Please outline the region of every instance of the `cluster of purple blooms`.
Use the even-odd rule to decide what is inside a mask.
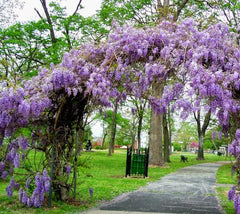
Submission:
[[[240,129],[237,129],[235,134],[235,138],[232,143],[232,145],[231,143],[228,147],[229,154],[233,155],[235,157],[240,160]]]
[[[18,190],[20,185],[18,184],[20,183],[16,183],[14,177],[12,177],[10,182],[6,189],[7,193],[7,194],[10,198],[13,194],[13,191],[16,190]]]
[[[25,157],[23,153],[21,155],[20,150],[23,151],[24,151],[28,149],[28,140],[25,136],[21,136],[17,138],[16,138],[11,142],[8,145],[8,153],[6,154],[5,161],[0,162],[0,174],[2,179],[6,179],[9,171],[9,174],[12,175],[13,173],[13,168],[18,168],[20,165],[20,160],[25,158],[23,157]],[[7,166],[9,167],[6,167]]]
[[[236,41],[236,37],[224,24],[217,24],[201,31],[197,28],[197,24],[191,19],[186,19],[179,24],[166,21],[161,22],[157,27],[147,27],[143,29],[126,26],[121,27],[117,26],[104,44],[97,46],[90,44],[83,45],[80,49],[71,51],[65,54],[62,61],[59,65],[51,65],[49,69],[40,68],[37,76],[22,83],[23,87],[10,87],[5,83],[0,83],[0,146],[5,137],[12,136],[17,128],[26,126],[30,123],[34,124],[34,122],[43,117],[47,118],[48,112],[57,112],[59,105],[52,100],[55,94],[58,99],[68,97],[75,97],[79,94],[90,99],[91,104],[111,105],[111,97],[120,101],[126,100],[128,94],[140,98],[147,98],[150,105],[156,113],[164,113],[171,103],[172,110],[181,110],[181,118],[185,118],[193,111],[199,111],[204,103],[204,110],[216,114],[221,125],[228,127],[230,114],[240,111],[240,106],[233,98],[233,89],[240,90],[240,48],[231,41]],[[39,207],[43,203],[44,195],[49,188],[49,178],[44,170],[43,175],[37,174],[35,180],[36,188],[30,198],[24,189],[19,190],[20,201],[29,206]],[[17,168],[21,158],[18,152],[19,148],[23,150],[27,149],[27,140],[23,138],[9,142],[9,152],[5,159]],[[151,85],[156,82],[164,83],[172,73],[175,78],[166,84],[161,95],[153,96]],[[229,148],[229,152],[237,157],[240,152],[239,144],[240,136],[239,129],[236,133],[236,139]],[[4,162],[0,162],[0,171],[2,179],[8,176]],[[70,176],[71,166],[65,164],[66,175]],[[15,187],[13,181],[9,188],[9,194]]]
[[[47,172],[45,168],[43,171],[43,175],[41,176],[38,172],[37,175],[35,177],[35,185],[36,187],[33,192],[31,196],[32,197],[29,197],[27,191],[21,188],[19,191],[19,198],[20,202],[21,202],[29,207],[33,207],[31,206],[37,207],[41,207],[42,203],[43,205],[45,193],[48,193],[50,188],[50,178],[47,174]],[[26,189],[28,189],[31,180],[28,179],[26,183]]]
[[[217,134],[214,130],[212,133],[212,139],[215,140],[217,136],[215,135]],[[218,138],[219,140],[222,139],[222,132],[220,130],[218,133]]]
[[[69,176],[71,172],[71,166],[66,165],[65,167],[67,175]]]
[[[236,159],[236,162],[232,169],[232,173],[239,172],[239,168],[240,158],[240,129],[237,129],[236,133],[235,134],[235,138],[232,143],[233,144],[230,144],[228,148],[229,154],[233,155]],[[238,180],[238,184],[233,186],[231,189],[228,193],[228,198],[234,202],[234,206],[237,213],[240,213],[240,176],[239,174],[237,174]]]
[[[5,165],[1,160],[0,165],[0,171],[1,177],[2,179],[6,179],[7,178],[7,174],[8,174],[6,170],[4,170],[5,166]]]

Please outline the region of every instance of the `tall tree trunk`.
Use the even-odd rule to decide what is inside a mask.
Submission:
[[[158,166],[164,165],[164,162],[162,152],[162,115],[158,114],[157,114],[152,110],[151,115],[150,130],[150,134],[149,153],[149,165],[153,165]],[[161,124],[160,126],[159,128],[159,124]]]
[[[84,139],[84,128],[81,120],[80,129],[78,126],[76,129],[75,146],[75,156],[74,160],[73,175],[74,179],[73,177],[73,198],[76,199],[77,182],[78,163],[78,157],[80,153],[80,151],[82,147],[82,143]]]
[[[116,118],[118,107],[118,103],[116,98],[114,105],[114,108],[112,122],[111,132],[111,136],[109,146],[109,150],[108,155],[111,156],[114,151],[115,138],[116,132]]]
[[[166,162],[170,162],[170,145],[169,132],[168,128],[167,113],[164,113],[163,116],[163,128],[164,144],[164,161]]]
[[[204,143],[204,139],[206,131],[210,121],[211,115],[211,109],[209,109],[209,110],[206,114],[204,118],[203,124],[201,127],[201,123],[200,110],[196,113],[194,113],[194,117],[197,123],[198,134],[199,142],[198,151],[198,155],[197,160],[204,160],[204,148],[203,150]]]
[[[107,134],[107,130],[106,132],[105,130],[102,142],[102,149],[104,146]]]
[[[164,165],[164,163],[162,155],[162,128],[163,130],[162,123],[162,116],[160,115],[156,115],[152,110],[150,127],[149,146],[149,164],[152,165]],[[164,0],[163,3],[159,0],[157,0],[157,4],[159,13],[159,22],[166,20],[169,14],[170,1],[168,0]],[[153,90],[153,97],[157,97],[161,99],[165,82],[166,81],[158,82],[160,81],[155,81],[152,86]],[[176,13],[174,16],[174,21],[178,21],[177,20],[181,12],[188,2],[190,0],[185,0],[178,4]]]
[[[167,119],[168,130],[169,136],[169,153],[171,156],[172,152],[172,126],[171,117],[171,113],[170,106],[168,106]]]
[[[149,156],[149,163],[150,165],[161,166],[165,165],[163,158],[162,149],[162,115],[158,114],[157,114],[152,110],[151,115],[150,129]],[[160,82],[158,81],[154,81],[152,85],[153,97],[157,97],[158,98],[162,97],[164,86],[164,81]]]
[[[199,137],[199,141],[198,152],[197,160],[204,160],[204,148],[203,150],[204,142],[204,135],[202,132],[197,136]]]

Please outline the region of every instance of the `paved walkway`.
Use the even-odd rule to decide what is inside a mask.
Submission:
[[[143,187],[136,191],[121,195],[113,200],[102,205],[98,208],[96,208],[83,212],[87,214],[123,214],[164,213],[175,213],[198,214],[219,214],[223,213],[220,206],[217,198],[215,189],[216,185],[216,171],[224,162],[220,162],[218,163],[205,163],[183,168],[175,172],[165,176],[158,181],[149,183],[147,186]]]

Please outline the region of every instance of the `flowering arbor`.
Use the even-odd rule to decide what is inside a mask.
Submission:
[[[233,42],[235,39],[234,34],[229,33],[228,28],[221,24],[217,24],[203,31],[199,31],[195,22],[189,18],[179,24],[164,21],[156,27],[136,28],[127,26],[121,27],[116,26],[106,42],[96,46],[89,44],[84,45],[77,50],[73,50],[65,54],[62,61],[59,65],[51,65],[49,69],[41,68],[38,75],[30,80],[23,82],[20,87],[6,82],[1,84],[0,104],[0,134],[2,146],[7,146],[9,151],[5,158],[0,162],[0,172],[3,179],[8,175],[13,177],[17,167],[21,166],[19,160],[25,161],[26,156],[22,155],[32,148],[43,153],[44,168],[51,172],[51,187],[45,170],[41,180],[41,173],[36,176],[36,188],[41,181],[46,191],[42,191],[37,197],[42,198],[48,189],[53,190],[55,198],[59,200],[67,200],[74,186],[74,177],[70,175],[71,169],[76,169],[76,163],[79,151],[78,130],[82,128],[83,118],[88,112],[88,106],[93,105],[111,106],[110,100],[124,101],[128,95],[147,98],[154,114],[158,115],[165,112],[168,105],[172,102],[172,110],[181,110],[181,118],[186,118],[189,113],[200,108],[201,101],[206,101],[205,110],[217,115],[222,126],[227,130],[230,114],[240,111],[239,105],[233,97],[233,92],[240,89],[239,73],[240,69],[240,48]],[[31,192],[21,184],[20,191],[20,200],[23,194],[27,205],[39,207],[42,201],[34,203],[35,193],[31,196],[26,195]],[[189,97],[196,95],[198,99],[191,106],[189,99],[181,95],[187,90]],[[27,136],[22,136],[24,132],[18,132],[22,127],[26,127],[32,132]],[[8,189],[12,191],[19,188],[15,180]],[[150,130],[153,139],[158,134],[158,130]],[[160,160],[154,160],[154,153],[152,158],[158,165]],[[33,181],[31,172],[28,177]],[[30,170],[26,169],[25,177]],[[158,148],[155,152],[162,152]],[[166,87],[165,82],[169,83]]]

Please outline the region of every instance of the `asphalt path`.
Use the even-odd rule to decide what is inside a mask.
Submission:
[[[198,214],[222,214],[221,207],[219,203],[215,189],[216,185],[216,171],[224,162],[218,162],[216,163],[206,163],[190,166],[180,169],[175,172],[165,176],[158,181],[149,183],[148,185],[137,190],[120,196],[110,201],[103,204],[99,207],[83,212],[89,214],[123,214],[127,213],[131,214],[156,213],[175,213]]]

